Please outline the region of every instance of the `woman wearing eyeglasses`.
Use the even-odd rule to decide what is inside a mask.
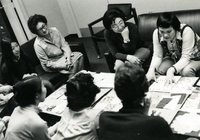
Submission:
[[[54,27],[48,27],[47,24],[47,20],[45,16],[36,14],[32,16],[31,16],[28,21],[28,26],[31,32],[37,35],[34,45],[34,47],[36,54],[40,61],[43,68],[46,72],[53,72],[58,71],[62,73],[71,73],[70,77],[74,75],[77,72],[83,69],[84,65],[83,60],[83,55],[79,52],[72,52],[70,48],[68,43],[65,40],[58,29]]]
[[[124,13],[120,10],[116,8],[112,9],[108,9],[105,13],[103,17],[103,23],[105,28],[104,34],[107,45],[110,51],[116,60],[115,63],[114,70],[116,71],[120,65],[121,65],[125,62],[136,63],[141,65],[146,61],[150,54],[150,51],[148,47],[140,38],[140,37],[137,26],[134,24],[130,22],[125,22],[125,17]]]

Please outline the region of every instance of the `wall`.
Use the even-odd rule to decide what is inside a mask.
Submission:
[[[72,6],[73,9],[80,29],[82,30],[80,31],[87,31],[88,26],[86,25],[89,23],[92,21],[93,21],[99,17],[103,16],[103,15],[107,8],[107,4],[112,3],[132,3],[133,7],[135,7],[138,15],[140,14],[152,12],[172,11],[175,10],[194,9],[199,9],[199,0],[100,0],[102,1],[96,0],[84,0],[84,2],[80,2],[80,0],[71,0]],[[96,28],[104,26],[102,24],[98,24],[96,27]],[[91,35],[87,33],[85,33],[86,36],[90,36]]]
[[[66,26],[65,25],[65,21],[63,16],[59,5],[57,1],[58,0],[23,0],[23,3],[29,17],[30,16],[36,14],[40,14],[45,15],[48,21],[48,25],[51,27],[52,26],[56,27],[60,30],[62,35],[64,36],[68,35],[68,30]]]
[[[29,33],[27,27],[25,26],[27,21],[28,17],[34,14],[42,14],[46,16],[48,20],[49,26],[54,26],[58,28],[64,36],[71,34],[77,33],[81,37],[90,36],[88,28],[88,23],[93,21],[100,17],[102,17],[107,8],[107,4],[114,3],[132,3],[133,7],[135,7],[138,15],[140,14],[152,12],[170,11],[174,10],[193,9],[199,9],[199,0],[83,0],[85,1],[77,0],[14,0],[15,4],[19,3],[19,7],[23,8],[21,11],[22,23],[27,33],[29,40],[33,35]],[[26,37],[23,34],[19,24],[16,20],[16,14],[13,19],[13,10],[11,9],[12,5],[5,5],[5,10],[7,11],[7,15],[10,21],[12,27],[20,43],[20,44],[26,41]],[[95,26],[97,30],[103,27],[102,23]],[[8,0],[1,0],[1,2],[7,4]]]

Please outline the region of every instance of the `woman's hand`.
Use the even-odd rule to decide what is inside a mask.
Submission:
[[[4,116],[0,121],[0,134],[3,133],[3,132],[6,128],[6,126],[10,119],[10,116]]]
[[[129,31],[128,27],[125,27],[123,31],[121,32],[122,38],[123,36],[124,43],[130,42],[129,35]]]
[[[174,84],[175,83],[174,76],[175,69],[172,67],[170,67],[167,71],[166,77],[166,81],[165,86],[167,86],[171,84]]]
[[[131,55],[127,55],[127,60],[132,63],[136,63],[139,64],[141,63],[140,59],[139,59],[135,56]]]
[[[157,81],[156,78],[155,73],[155,69],[149,69],[149,70],[146,75],[147,81],[151,81],[152,80]]]
[[[9,85],[3,85],[5,86],[1,86],[0,89],[0,93],[3,93],[5,95],[9,93],[13,90],[13,87]]]

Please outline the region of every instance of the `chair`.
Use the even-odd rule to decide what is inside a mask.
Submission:
[[[98,23],[103,20],[103,17],[100,18],[88,24],[89,30],[91,34],[91,37],[93,41],[95,49],[97,54],[97,58],[99,59],[101,55],[97,42],[97,41],[104,42],[105,42],[104,36],[103,31],[104,33],[104,29],[100,31],[95,33],[92,27],[94,25]],[[125,16],[126,19],[124,20],[130,20],[128,19],[134,18],[134,19],[136,26],[138,22],[137,15],[135,8],[132,8],[132,4],[130,3],[124,3],[122,4],[108,4],[108,5],[107,9],[116,8],[118,8],[124,12]]]

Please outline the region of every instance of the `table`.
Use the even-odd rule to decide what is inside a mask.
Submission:
[[[98,73],[85,71],[81,71],[81,72],[90,73],[94,78],[94,82],[99,88],[100,86],[100,93],[97,94],[94,102],[91,106],[95,109],[100,109],[105,110],[116,111],[120,108],[122,107],[121,102],[116,96],[114,90],[113,91],[114,85],[114,73]],[[65,95],[64,94],[66,90],[66,85],[64,84],[54,92],[45,99],[45,101],[39,104],[39,108],[41,109],[43,113],[45,113],[57,116],[61,116],[64,109],[67,105],[67,100]]]
[[[200,137],[200,123],[195,123],[195,121],[200,120],[200,87],[194,87],[194,85],[200,85],[199,78],[197,77],[184,77],[176,76],[176,83],[168,87],[164,87],[162,88],[165,76],[160,76],[157,83],[153,83],[150,87],[146,97],[151,96],[152,102],[148,114],[151,115],[154,113],[154,115],[158,115],[164,118],[168,123],[171,127],[174,133],[177,134]],[[101,88],[101,92],[97,96],[92,106],[95,109],[101,109],[104,111],[118,111],[122,106],[121,102],[116,95],[114,89],[114,73],[99,73],[83,71],[81,72],[86,72],[91,74],[94,78],[94,83]],[[61,87],[56,90],[56,91],[46,98],[44,102],[39,104],[40,109],[45,113],[61,117],[63,111],[67,104],[66,96],[64,94],[66,90],[66,85],[62,85]],[[187,126],[187,130],[183,128],[184,125],[188,125],[187,120],[190,119],[191,124],[194,117],[196,118],[193,122],[192,127]]]

